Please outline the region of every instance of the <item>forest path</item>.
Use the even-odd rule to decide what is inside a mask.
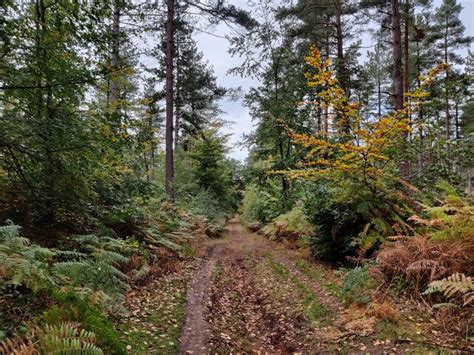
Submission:
[[[287,249],[282,243],[273,242],[262,236],[247,231],[236,218],[228,221],[223,238],[208,241],[207,257],[188,286],[183,327],[181,332],[179,354],[237,353],[274,354],[335,352],[394,353],[407,351],[409,344],[403,342],[396,344],[389,340],[382,340],[374,330],[376,320],[372,317],[367,317],[364,311],[346,309],[337,297],[340,293],[340,281],[331,269],[311,261],[300,251]]]
[[[210,351],[212,346],[210,342],[212,335],[212,328],[209,322],[209,309],[212,302],[211,298],[212,294],[211,289],[214,278],[221,268],[223,263],[230,265],[240,262],[245,256],[245,252],[250,251],[256,254],[268,249],[268,241],[254,235],[250,235],[244,231],[238,219],[234,218],[227,223],[223,238],[210,240],[207,246],[207,257],[189,285],[187,295],[185,310],[185,316],[180,345],[180,353],[184,354],[197,353],[205,353]]]
[[[310,283],[295,265],[301,256],[297,252],[288,250],[280,243],[273,242],[242,227],[238,219],[232,219],[227,224],[223,238],[209,241],[207,256],[188,287],[184,324],[181,335],[180,350],[181,354],[220,352],[254,352],[289,353],[305,348],[320,348],[316,340],[320,339],[312,328],[308,326],[304,307],[315,313],[314,317],[323,320],[329,316],[344,310],[339,301],[327,293],[316,283],[309,288],[305,285]]]

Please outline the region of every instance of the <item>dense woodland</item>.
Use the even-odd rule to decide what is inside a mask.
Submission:
[[[284,335],[257,341],[246,339],[251,331],[231,330],[237,324],[251,324],[253,311],[233,325],[214,318],[209,352],[249,352],[257,347],[278,353],[357,352],[382,353],[381,344],[421,347],[387,349],[392,352],[473,352],[474,258],[474,54],[470,51],[472,39],[459,17],[463,9],[459,0],[251,0],[242,8],[223,0],[105,0],[99,1],[3,0],[0,9],[0,354],[75,353],[186,353],[184,326],[192,281],[205,259],[216,257],[210,250],[239,234],[255,238],[251,253],[232,262],[256,259],[244,268],[259,287],[266,288],[267,272],[295,284],[292,303],[295,328],[282,328],[277,321],[268,321]],[[226,26],[227,50],[242,63],[228,72],[236,76],[253,78],[259,84],[244,93],[236,87],[221,87],[211,66],[200,50],[196,36]],[[361,317],[345,321],[345,334],[317,346],[306,338],[325,325],[323,304],[296,275],[316,281],[347,312]],[[231,158],[228,125],[221,108],[222,100],[242,100],[255,124],[241,142],[250,152],[244,163]],[[237,292],[229,287],[240,274],[220,258],[211,278],[211,303],[224,307],[223,296]],[[269,286],[269,294],[256,303],[273,304],[277,286]],[[265,243],[276,243],[282,256],[281,262]],[[286,263],[298,253],[295,275]],[[232,227],[236,217],[245,228]]]

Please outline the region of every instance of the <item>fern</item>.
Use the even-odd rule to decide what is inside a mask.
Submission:
[[[90,297],[81,294],[76,290],[64,289],[53,292],[52,297],[58,303],[41,315],[41,320],[48,324],[61,325],[66,319],[81,324],[82,328],[96,334],[97,339],[97,343],[106,353],[115,354],[125,354],[125,350],[120,338],[111,322],[101,309],[94,305],[95,300],[92,298],[99,297],[103,297],[99,291]]]
[[[48,354],[81,354],[96,355],[103,354],[102,350],[95,345],[96,341],[95,334],[89,331],[83,329],[79,329],[78,325],[71,323],[64,323],[58,326],[47,325],[34,331],[34,335],[38,342],[38,347],[41,353]]]
[[[287,238],[292,238],[296,239],[302,237],[310,237],[314,235],[314,227],[308,222],[307,217],[301,207],[295,207],[290,211],[277,217],[263,228],[263,233],[271,240]]]
[[[168,238],[164,237],[156,228],[148,228],[146,231],[146,241],[152,244],[166,247],[172,251],[179,251],[181,248],[181,246],[170,239],[171,235],[168,235]]]
[[[129,289],[127,282],[127,276],[114,266],[104,261],[86,260],[72,261],[62,262],[54,264],[53,269],[54,274],[66,285],[70,284],[91,291],[87,293],[91,294],[96,291],[102,291],[107,295],[113,299],[120,298],[123,292]]]
[[[143,264],[140,269],[132,271],[132,275],[131,277],[133,281],[139,281],[144,279],[150,274],[151,270],[150,265],[149,267],[148,263]]]
[[[35,292],[53,287],[56,283],[49,271],[49,262],[53,259],[56,254],[54,250],[42,247],[35,244],[30,244],[29,240],[20,236],[21,227],[13,224],[10,220],[6,226],[0,226],[0,271],[4,276],[4,282],[14,285],[25,285]]]
[[[18,338],[11,339],[7,339],[0,343],[0,354],[19,355],[38,355],[39,353],[31,341],[25,338]]]
[[[78,324],[70,323],[63,323],[57,326],[51,325],[46,325],[42,327],[36,327],[29,331],[25,338],[8,339],[0,344],[0,354],[19,354],[23,355],[42,354],[76,354],[99,355],[103,354],[103,351],[95,345],[96,341],[96,337],[94,333],[79,328]]]
[[[460,273],[456,273],[444,279],[431,282],[428,287],[423,294],[441,293],[448,298],[452,298],[459,295],[463,297],[464,302],[463,306],[474,304],[474,283],[473,278]]]
[[[81,252],[64,252],[61,254],[64,258],[69,256],[72,260],[58,262],[53,265],[53,273],[63,285],[73,285],[79,293],[91,296],[99,291],[103,292],[107,297],[103,297],[103,300],[110,301],[116,301],[120,299],[123,293],[129,289],[127,276],[119,270],[119,266],[125,264],[129,259],[121,253],[127,252],[128,248],[123,240],[106,237],[101,237],[94,235],[81,235],[70,238],[80,246]]]

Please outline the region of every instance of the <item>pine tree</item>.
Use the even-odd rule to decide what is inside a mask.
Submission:
[[[473,39],[464,35],[465,28],[460,19],[460,14],[462,10],[462,6],[455,0],[443,0],[441,6],[436,9],[435,20],[435,27],[438,33],[436,35],[437,39],[436,43],[440,59],[444,62],[452,65],[462,63],[462,59],[456,51],[461,48],[468,46]],[[444,87],[444,107],[445,129],[445,136],[448,161],[450,157],[451,121],[451,101],[452,97],[451,92],[453,90],[454,76],[451,75],[451,69],[447,69],[445,74]]]

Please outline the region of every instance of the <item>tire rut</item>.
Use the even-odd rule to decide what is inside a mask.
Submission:
[[[209,328],[205,318],[210,297],[208,292],[213,272],[218,261],[225,251],[225,246],[217,244],[211,247],[209,256],[194,277],[192,282],[187,291],[185,311],[185,318],[182,333],[180,339],[180,343],[179,354],[185,354],[198,353],[206,350],[206,346],[209,335]]]

